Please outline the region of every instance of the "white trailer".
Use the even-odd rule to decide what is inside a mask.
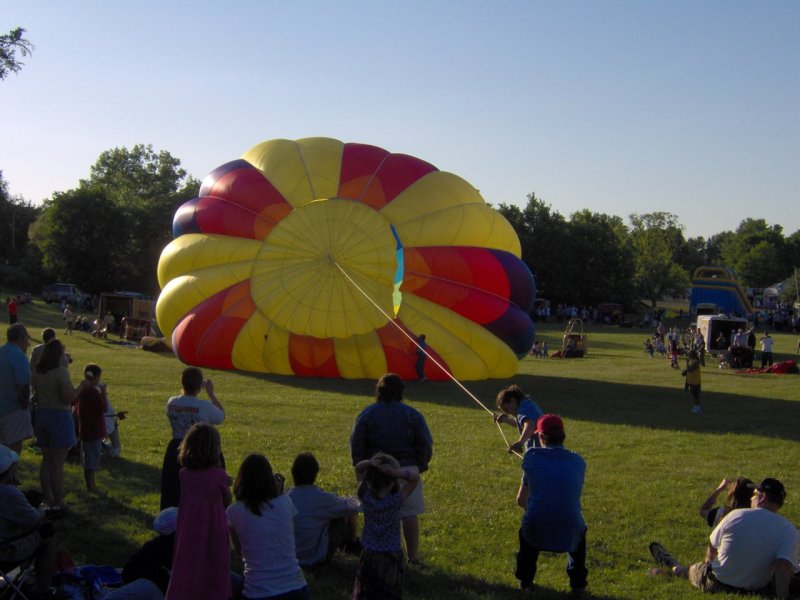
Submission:
[[[732,335],[739,329],[748,330],[748,322],[746,318],[732,317],[725,315],[702,315],[697,317],[696,327],[700,331],[704,338],[705,342],[706,351],[713,354],[726,349],[730,346],[732,339]],[[717,343],[720,333],[724,334],[726,342],[724,347],[720,347]]]

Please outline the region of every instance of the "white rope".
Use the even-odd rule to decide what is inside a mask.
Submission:
[[[347,279],[392,325],[412,342],[417,348],[420,351],[438,367],[475,402],[482,408],[492,416],[493,420],[497,427],[507,447],[510,445],[506,436],[499,422],[494,420],[494,412],[483,403],[468,389],[459,381],[441,364],[420,345],[415,337],[411,335],[400,326],[392,316],[388,314],[360,287],[338,263],[334,259],[333,263]],[[522,459],[522,455],[513,450],[513,454]]]

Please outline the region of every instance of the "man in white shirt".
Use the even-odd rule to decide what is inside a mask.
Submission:
[[[762,369],[773,364],[773,354],[772,350],[773,346],[773,339],[766,330],[764,336],[760,339],[761,349],[761,367]]]
[[[650,546],[651,552],[658,563],[669,567],[672,574],[687,578],[696,587],[704,592],[746,592],[763,591],[774,582],[774,594],[779,598],[788,598],[790,580],[798,566],[798,545],[800,538],[798,531],[788,520],[777,514],[784,502],[786,494],[783,484],[776,479],[766,478],[755,488],[751,501],[751,508],[733,510],[720,522],[710,535],[710,541],[705,560],[687,567],[680,564],[659,544],[654,542]],[[652,570],[653,574],[665,572],[658,570]]]

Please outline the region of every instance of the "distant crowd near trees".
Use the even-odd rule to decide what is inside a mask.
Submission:
[[[151,145],[137,145],[132,148],[116,148],[103,152],[90,170],[89,179],[81,180],[75,189],[54,193],[41,207],[10,193],[9,182],[0,177],[0,285],[37,293],[46,282],[65,281],[73,283],[92,293],[115,290],[131,290],[155,295],[158,291],[156,272],[161,249],[172,239],[171,228],[174,212],[183,202],[196,196],[200,182],[187,174],[179,160],[166,151],[155,152]],[[522,257],[536,276],[539,295],[555,303],[594,305],[603,302],[620,302],[631,308],[642,298],[652,303],[666,295],[681,296],[688,290],[692,273],[700,265],[724,265],[734,268],[745,286],[761,288],[787,279],[800,264],[800,229],[786,237],[780,225],[770,225],[763,219],[745,218],[735,231],[724,231],[710,237],[686,237],[676,215],[665,212],[629,215],[627,224],[621,217],[581,210],[566,218],[532,193],[524,207],[501,203],[498,208],[515,229],[521,241]],[[794,299],[794,284],[786,287],[787,299]]]

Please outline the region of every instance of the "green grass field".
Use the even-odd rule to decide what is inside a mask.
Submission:
[[[649,359],[641,349],[646,331],[597,327],[589,328],[589,355],[581,360],[524,359],[515,378],[464,384],[491,409],[496,391],[514,381],[527,390],[546,412],[557,412],[565,418],[568,448],[578,451],[588,464],[583,504],[588,530],[589,597],[607,599],[664,599],[701,597],[686,582],[645,576],[652,563],[646,546],[657,539],[685,562],[701,559],[709,532],[696,510],[721,478],[742,475],[758,480],[769,475],[783,480],[789,493],[783,515],[800,523],[799,376],[745,375],[720,370],[712,358],[703,371],[703,415],[690,414],[691,401],[680,376],[664,359]],[[522,513],[514,501],[520,475],[520,459],[506,454],[503,439],[489,414],[453,383],[408,382],[405,400],[425,415],[435,439],[433,462],[424,479],[428,511],[421,519],[421,557],[429,568],[407,572],[405,591],[408,599],[486,599],[519,597],[513,573],[517,530]],[[93,496],[84,491],[80,465],[72,461],[67,467],[66,484],[70,514],[58,523],[58,543],[78,563],[122,565],[129,554],[153,535],[149,527],[158,508],[160,464],[170,435],[164,409],[167,397],[178,393],[182,365],[172,355],[156,354],[78,333],[64,340],[75,361],[71,371],[75,384],[86,361],[101,364],[113,406],[130,414],[121,425],[123,456],[118,459],[105,458],[97,481],[103,493]],[[229,372],[209,372],[228,415],[220,430],[229,471],[232,475],[247,452],[266,453],[276,470],[288,475],[294,455],[301,451],[314,451],[322,466],[318,483],[325,488],[352,495],[355,489],[347,439],[358,411],[373,401],[374,382],[308,379]],[[316,599],[345,599],[351,592],[357,559],[339,555],[332,565],[305,573]],[[566,598],[568,589],[564,555],[544,555],[540,560],[537,598]],[[44,325],[64,329],[57,310],[38,302],[21,308],[20,317],[35,339]],[[37,487],[40,458],[33,448],[25,448],[20,471],[24,487]],[[775,333],[776,360],[793,357],[798,337]],[[560,346],[561,326],[540,326],[537,338],[549,340],[551,349]]]

